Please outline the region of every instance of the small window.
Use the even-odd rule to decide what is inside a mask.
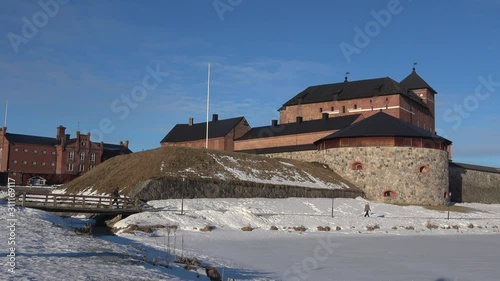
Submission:
[[[36,165],[36,161],[34,161],[33,160],[32,165]]]
[[[332,113],[334,111],[334,107],[332,105],[331,109]]]
[[[26,149],[23,149],[23,152],[28,152],[28,149],[24,148]]]
[[[70,151],[69,154],[69,160],[74,160],[74,151]]]
[[[320,113],[323,112],[323,108],[319,108],[319,111]]]
[[[419,167],[419,172],[422,173],[429,173],[430,171],[429,166],[427,165],[423,165]]]
[[[57,153],[53,151],[51,154],[54,155]]]
[[[85,141],[81,141],[81,146],[85,146],[86,142],[85,144]]]
[[[14,151],[17,152],[18,150],[18,148],[15,148]]]
[[[73,164],[71,163],[69,163],[67,167],[68,172],[69,171],[73,171]]]
[[[342,106],[342,113],[343,113],[347,112],[345,110],[345,106]]]
[[[80,172],[84,172],[84,165],[79,165],[79,170]]]
[[[397,193],[396,192],[391,190],[388,190],[383,192],[383,197],[387,198],[388,197],[397,197]]]
[[[357,109],[357,104],[354,104],[354,109]]]
[[[83,152],[81,153],[80,154],[80,159],[81,161],[85,160],[85,153]]]
[[[13,160],[13,164],[16,164],[17,162],[17,160]]]
[[[51,166],[54,167],[55,165],[55,163],[51,163]]]
[[[364,170],[364,166],[362,162],[357,161],[351,164],[351,169],[354,170]]]
[[[44,162],[42,162],[41,165],[44,166],[47,164]]]
[[[92,153],[91,155],[91,159],[90,160],[94,162],[95,162],[95,155],[96,157],[95,153]]]
[[[43,152],[42,150],[42,154],[46,154],[48,153],[44,150]]]
[[[27,164],[27,160],[26,162],[24,159],[23,164]]]
[[[33,150],[33,153],[37,154],[35,153],[39,152],[37,150]]]

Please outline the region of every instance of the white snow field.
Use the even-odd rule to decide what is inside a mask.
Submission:
[[[78,235],[68,225],[78,219],[66,220],[42,211],[18,207],[15,213],[16,268],[14,273],[9,272],[9,253],[8,238],[12,231],[5,227],[0,228],[3,246],[0,251],[4,261],[4,271],[0,276],[0,280],[208,280],[203,269],[198,267],[199,279],[194,271],[188,271],[171,262],[175,256],[196,257],[204,265],[214,266],[224,277],[239,280],[431,280],[435,281],[488,280],[500,280],[500,205],[470,204],[456,204],[462,212],[451,212],[449,221],[446,208],[442,211],[432,210],[417,206],[400,206],[370,202],[373,212],[370,218],[362,217],[365,199],[335,199],[332,219],[332,200],[303,198],[275,199],[252,198],[248,199],[199,199],[183,200],[184,214],[180,214],[181,200],[165,200],[148,202],[155,209],[127,217],[114,225],[121,229],[116,235],[94,237]],[[176,231],[165,228],[154,228],[152,233],[123,231],[131,225],[146,226],[177,226]],[[210,233],[199,230],[208,224],[215,227]],[[7,205],[2,201],[0,211],[7,215]],[[296,231],[290,227],[304,226],[306,231]],[[330,231],[318,231],[317,226],[330,227]],[[243,226],[250,226],[254,231],[241,231]],[[163,266],[168,258],[171,268]],[[270,230],[271,226],[276,226],[279,230]]]

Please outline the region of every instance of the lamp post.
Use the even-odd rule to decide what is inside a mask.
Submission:
[[[332,207],[331,205],[332,210],[331,215],[333,219],[334,216],[334,191],[332,188]]]
[[[181,215],[183,215],[183,193],[184,193],[183,191],[185,187],[185,178],[183,175],[183,183],[181,191]]]
[[[451,197],[451,192],[449,192],[449,196],[447,197],[449,197],[448,204],[448,215],[447,219],[449,220],[450,214]]]

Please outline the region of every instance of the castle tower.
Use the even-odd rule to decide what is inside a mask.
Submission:
[[[422,100],[427,106],[431,115],[433,120],[432,120],[431,124],[428,124],[426,129],[434,133],[435,125],[435,105],[434,98],[437,93],[430,85],[417,74],[414,67],[410,75],[403,79],[400,83],[405,89],[409,91],[413,91],[416,95],[422,99]]]

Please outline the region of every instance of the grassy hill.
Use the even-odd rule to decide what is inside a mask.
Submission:
[[[246,185],[250,184],[268,186],[270,185],[304,187],[319,189],[334,189],[357,190],[356,188],[331,170],[325,165],[317,163],[310,163],[285,159],[268,158],[264,156],[222,151],[176,147],[155,149],[126,155],[118,156],[108,160],[82,176],[68,183],[63,186],[67,193],[83,193],[108,194],[118,187],[122,194],[136,194],[136,190],[150,180],[163,180],[163,182],[182,182],[183,178],[188,183],[202,182],[241,184]]]

